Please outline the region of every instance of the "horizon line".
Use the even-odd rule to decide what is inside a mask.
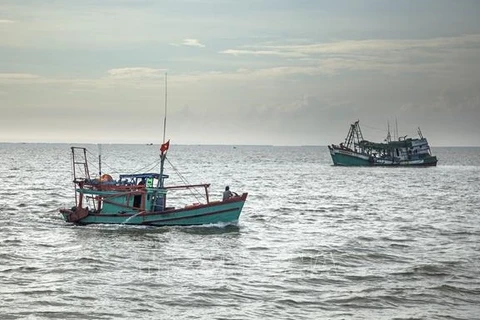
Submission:
[[[237,144],[215,143],[179,143],[172,145],[183,146],[229,146],[264,147],[327,147],[331,144],[318,144],[286,145],[262,144]],[[49,142],[45,141],[41,142],[16,142],[0,141],[0,144],[57,144],[80,145],[135,145],[156,146],[160,147],[161,143],[143,143],[121,142],[102,143],[94,142]],[[439,145],[435,146],[431,146],[431,148],[479,148],[480,145],[458,145],[454,146],[446,145]]]

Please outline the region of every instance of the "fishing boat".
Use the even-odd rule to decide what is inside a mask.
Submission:
[[[120,174],[116,180],[109,174],[105,174],[95,177],[91,177],[89,171],[89,162],[87,158],[87,149],[82,147],[71,147],[75,193],[75,206],[68,208],[59,209],[65,221],[83,225],[92,224],[117,224],[155,226],[178,225],[228,224],[237,222],[247,197],[247,192],[240,195],[234,193],[232,197],[224,200],[212,201],[209,195],[210,184],[191,184],[171,186],[165,186],[165,180],[169,177],[162,171],[167,152],[162,152],[160,156],[161,167],[160,172]],[[180,206],[173,206],[167,201],[169,193],[181,190],[203,189],[205,202],[197,202]]]
[[[158,172],[148,172],[120,174],[117,179],[108,174],[101,172],[101,156],[99,151],[98,176],[94,177],[90,176],[89,163],[87,156],[87,149],[83,147],[71,147],[72,157],[73,179],[75,198],[75,205],[70,208],[63,208],[59,210],[65,221],[83,225],[92,224],[117,224],[151,226],[192,225],[219,224],[228,224],[237,222],[247,198],[248,193],[239,194],[228,191],[228,197],[223,196],[222,200],[212,201],[209,195],[210,184],[189,184],[166,186],[165,181],[169,176],[164,173],[164,166],[171,140],[165,141],[166,115],[166,75],[165,77],[165,112],[163,142],[160,147],[159,168]],[[170,194],[181,191],[197,191],[202,190],[202,199],[195,197],[196,202],[184,204],[172,203]],[[182,198],[177,196],[177,202]]]
[[[388,130],[387,137],[383,143],[371,142],[364,139],[358,120],[352,124],[344,142],[337,145],[332,144],[328,146],[334,165],[343,166],[436,166],[438,161],[436,156],[432,155],[427,139],[423,137],[421,130],[418,127],[418,132],[419,138],[407,138],[407,136],[400,137],[396,140],[391,140],[390,130]]]

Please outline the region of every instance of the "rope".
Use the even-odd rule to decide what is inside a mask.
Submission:
[[[378,131],[385,132],[386,132],[385,128],[377,128],[366,125],[362,123],[361,125],[362,127],[366,127],[366,128]]]
[[[136,170],[134,173],[147,172],[153,171],[159,166],[160,160],[155,160],[155,161],[147,165],[142,168]],[[196,188],[188,188],[188,190],[191,194],[196,200],[198,203],[202,201],[199,199],[206,200],[206,196],[202,193]],[[169,160],[166,156],[167,162],[185,185],[189,185],[191,184],[180,172]],[[102,167],[105,167],[110,170],[110,173],[115,174],[119,174],[119,171],[109,165],[102,160]],[[97,163],[93,161],[88,159],[87,162],[89,168],[93,168],[97,173],[99,168]],[[99,156],[94,154],[87,149],[87,153],[94,158]]]
[[[373,130],[380,131],[386,134],[388,132],[387,128],[380,129],[380,128],[373,127],[366,125],[363,122],[361,125],[362,129],[363,127],[366,128]],[[407,134],[399,134],[399,137],[404,137],[405,135],[408,137],[413,137],[417,136],[418,132],[417,131],[413,131],[411,132],[407,132]],[[392,137],[392,141],[393,140],[393,136],[392,131],[394,132],[395,129],[391,126],[390,129]]]
[[[181,174],[179,170],[177,170],[175,166],[171,163],[167,157],[164,157],[175,172],[180,178],[181,181],[186,185],[190,185],[191,183]],[[197,201],[200,202],[199,197],[198,199],[197,195],[201,197],[202,199],[206,199],[206,197],[200,192],[195,188],[188,188],[188,189],[192,195],[193,196],[194,196]]]
[[[159,164],[159,160],[156,160],[151,163],[141,168],[134,171],[133,173],[139,173],[149,171],[153,171]],[[120,174],[120,171],[114,168],[104,161],[102,159],[102,167],[106,167],[110,173],[115,174]],[[91,160],[89,160],[90,158],[87,161],[89,168],[92,167],[95,169],[95,172],[98,172],[99,167],[97,163]],[[87,153],[93,157],[97,157],[98,159],[98,155],[96,155],[91,152],[87,149]]]

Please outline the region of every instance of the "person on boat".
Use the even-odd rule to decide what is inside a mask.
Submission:
[[[238,194],[234,192],[231,192],[228,185],[227,187],[226,185],[225,190],[223,193],[223,201],[227,200],[235,196],[238,196]]]
[[[226,185],[225,190],[223,193],[223,201],[227,200],[234,195],[232,193],[229,189],[229,186],[227,186]]]

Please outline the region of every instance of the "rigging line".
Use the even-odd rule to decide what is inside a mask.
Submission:
[[[405,134],[402,134],[399,136],[402,137],[406,135],[410,137],[415,136],[417,135],[417,131],[412,130],[408,132],[404,131]],[[374,130],[384,132],[388,132],[388,129],[381,129],[362,124],[362,127],[368,128]],[[396,134],[398,139],[398,131]]]
[[[150,169],[146,170],[148,172],[152,171],[153,172],[159,165],[160,160],[159,160],[154,163],[152,163]]]
[[[165,158],[172,168],[177,174],[182,182],[188,185],[189,184],[190,184],[188,180],[184,177],[183,176],[177,168],[171,163],[167,157],[165,157]]]
[[[102,161],[102,165],[108,168],[109,170],[110,168],[110,172],[113,173],[118,173],[120,172],[106,163],[107,162]]]
[[[159,160],[155,160],[155,161],[147,165],[142,168],[136,170],[136,173],[143,171],[147,171],[151,170],[157,166],[160,161]],[[148,168],[152,168],[148,170],[145,169]]]
[[[151,169],[148,169],[153,171],[159,163],[159,160],[155,160],[155,161],[149,164],[148,164],[141,168],[134,171],[134,173],[138,173],[144,171],[145,171],[146,167]],[[102,165],[108,169],[110,173],[116,174],[120,174],[120,171],[114,168],[104,161],[102,161]],[[87,160],[89,167],[93,167],[98,173],[99,166],[93,160]],[[91,155],[93,157],[98,157],[95,154],[87,149],[87,153]]]
[[[95,172],[99,172],[99,167],[98,163],[94,161],[87,157],[86,159],[85,159],[89,168],[93,168]],[[86,149],[87,154],[95,158],[99,157],[96,155],[88,149]]]
[[[172,168],[180,178],[184,184],[189,185],[190,183],[180,172],[169,160],[166,156],[165,158]],[[194,196],[197,201],[199,201],[199,199],[197,196],[197,195],[201,197],[199,198],[206,199],[206,196],[204,195],[195,188],[188,188],[188,189],[193,196]]]
[[[116,174],[117,174],[120,172],[103,161],[102,162],[102,167],[109,169],[109,173]],[[93,161],[89,160],[88,163],[89,163],[89,167],[92,167],[98,172],[99,167],[97,163]],[[106,170],[102,170],[103,172],[108,171]]]
[[[384,128],[380,129],[380,128],[373,127],[363,124],[360,125],[363,127],[368,128],[374,130],[385,132],[385,129]]]

